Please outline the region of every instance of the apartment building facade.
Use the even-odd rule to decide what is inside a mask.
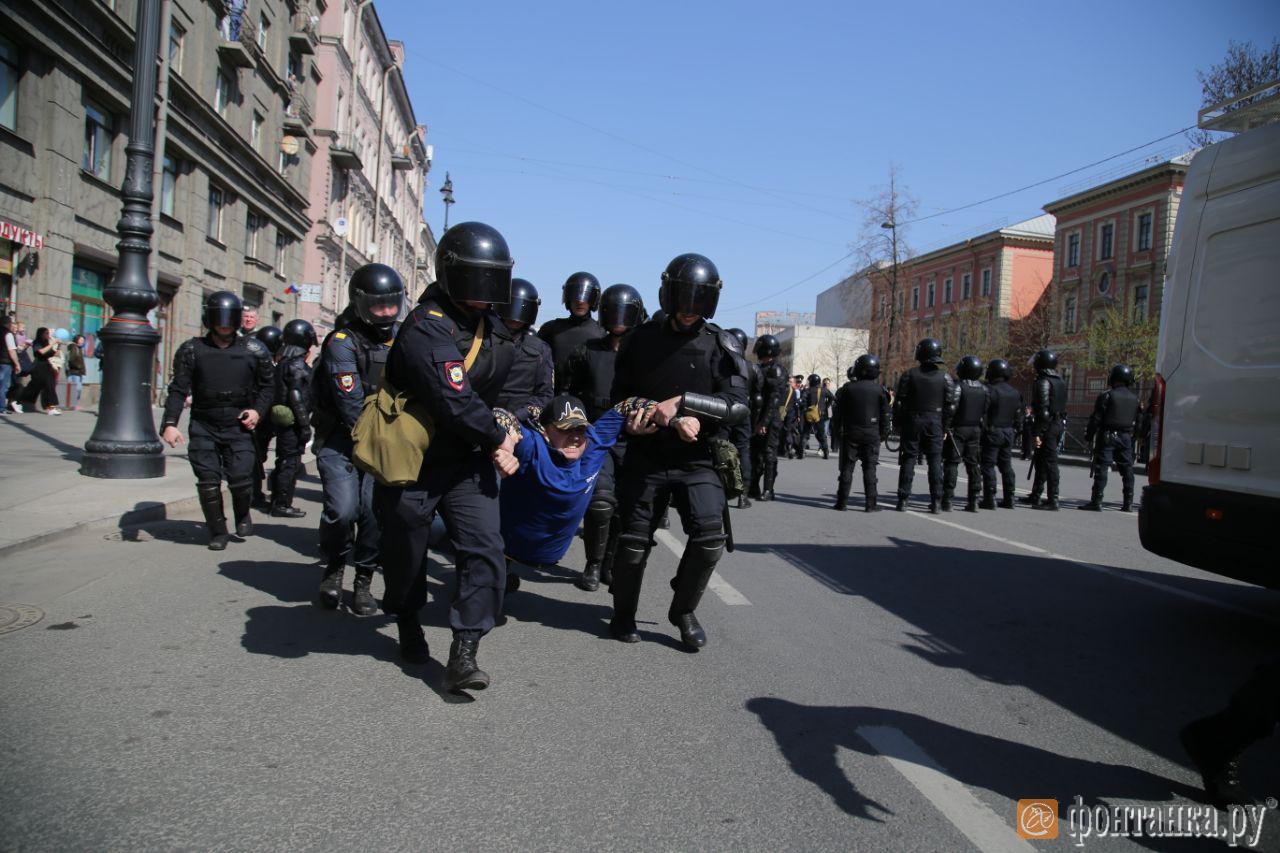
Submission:
[[[172,354],[184,339],[200,333],[201,306],[206,293],[225,289],[241,294],[246,304],[259,308],[262,324],[288,320],[297,315],[296,297],[287,291],[301,274],[303,241],[308,231],[307,194],[316,146],[299,127],[300,103],[313,96],[320,78],[311,59],[317,43],[313,22],[323,8],[309,0],[258,0],[230,9],[217,0],[169,0],[161,27],[152,277],[161,302],[151,318],[162,334],[154,384],[159,394],[167,381]],[[30,329],[42,325],[86,334],[92,356],[98,329],[109,314],[102,294],[115,272],[131,88],[136,0],[35,0],[18,6],[0,6],[0,52],[4,57],[4,111],[0,119],[0,220],[20,227],[28,242],[0,246],[7,260],[4,299]],[[97,359],[87,358],[86,391],[91,402],[99,379]]]

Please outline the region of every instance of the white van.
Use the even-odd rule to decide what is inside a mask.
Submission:
[[[1280,523],[1280,127],[1279,123],[1256,128],[1201,150],[1189,166],[1177,220],[1164,289],[1152,413],[1151,456],[1139,514],[1140,538],[1145,548],[1160,555],[1217,573],[1280,589],[1280,550],[1277,546]]]

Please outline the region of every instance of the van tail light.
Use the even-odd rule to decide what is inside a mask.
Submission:
[[[1160,482],[1162,455],[1163,416],[1165,405],[1166,382],[1160,374],[1156,374],[1154,388],[1151,401],[1150,421],[1151,425],[1149,438],[1150,444],[1150,451],[1147,471],[1149,484],[1155,485]]]

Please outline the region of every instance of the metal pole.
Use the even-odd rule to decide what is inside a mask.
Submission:
[[[151,406],[154,352],[161,336],[146,317],[159,300],[147,272],[153,231],[150,218],[153,195],[154,115],[157,90],[157,62],[160,0],[138,0],[130,129],[121,219],[117,223],[119,260],[116,276],[103,294],[113,314],[99,334],[104,346],[102,395],[95,430],[87,442],[80,472],[87,476],[112,479],[162,478],[165,466],[162,447],[155,428]]]

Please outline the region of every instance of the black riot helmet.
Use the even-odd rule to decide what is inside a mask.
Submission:
[[[986,380],[989,382],[1008,381],[1012,376],[1012,371],[1008,362],[1002,358],[998,358],[990,361],[986,368]]]
[[[316,345],[317,337],[313,327],[308,321],[301,319],[294,319],[285,325],[282,335],[283,344],[295,346],[307,350]]]
[[[436,263],[438,282],[443,290],[454,302],[473,301],[501,304],[509,302],[511,297],[511,271],[514,263],[505,240],[497,230],[486,224],[477,222],[464,222],[453,226],[441,237],[436,250]]]
[[[956,374],[959,379],[964,380],[977,380],[982,377],[983,367],[982,362],[977,356],[971,355],[966,355],[956,364]]]
[[[694,314],[706,319],[713,318],[722,284],[717,268],[707,257],[694,253],[687,253],[678,256],[671,261],[662,275],[662,283],[659,294],[659,303],[668,316],[673,317],[678,314]]]
[[[770,334],[766,334],[758,337],[754,346],[754,352],[757,358],[761,358],[770,357],[775,358],[779,356],[781,351],[781,347],[780,343],[776,337]]]
[[[631,285],[620,283],[609,286],[600,296],[598,322],[608,332],[619,326],[631,329],[643,322],[644,310],[642,298],[638,290]]]
[[[744,330],[734,327],[726,331],[738,341],[739,347],[744,354],[747,350],[748,337]]]
[[[372,327],[386,332],[395,324],[402,308],[405,292],[405,287],[399,275],[391,266],[372,262],[359,268],[350,276],[348,290],[349,301],[358,319]],[[387,307],[393,307],[395,312],[386,312]],[[376,309],[383,309],[380,314]]]
[[[941,343],[937,340],[932,338],[927,338],[920,341],[917,346],[915,353],[915,360],[921,364],[940,364],[943,360],[943,352]]]
[[[1033,360],[1033,367],[1037,372],[1055,370],[1058,363],[1058,355],[1051,350],[1043,349],[1036,353]]]
[[[807,380],[809,387],[818,387],[821,383],[821,379],[818,374],[810,374]]]
[[[263,344],[272,355],[278,352],[283,342],[282,338],[283,333],[280,328],[273,326],[266,326],[259,329],[254,333],[257,340]]]
[[[878,378],[880,374],[880,362],[877,356],[868,353],[858,357],[850,370],[850,379],[873,380]]]
[[[240,297],[229,291],[218,291],[209,295],[205,300],[202,319],[205,327],[211,330],[217,327],[229,327],[233,329],[240,329],[242,318],[243,304]]]
[[[566,309],[570,309],[575,302],[587,302],[591,311],[595,311],[600,303],[601,293],[601,286],[596,276],[588,272],[580,271],[572,274],[565,282],[562,289],[562,301]]]
[[[1128,365],[1124,364],[1117,364],[1111,369],[1108,380],[1109,386],[1113,388],[1118,385],[1122,385],[1131,387],[1133,383],[1134,377],[1132,368]]]
[[[536,321],[540,304],[540,298],[536,287],[529,281],[519,278],[512,278],[511,283],[511,296],[509,302],[500,304],[495,307],[496,313],[505,320],[517,321],[531,326]]]

